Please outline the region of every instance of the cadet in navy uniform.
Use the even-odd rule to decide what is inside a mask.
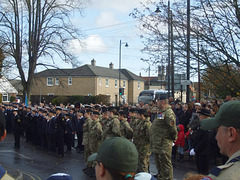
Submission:
[[[30,142],[31,140],[31,122],[32,118],[31,113],[31,107],[27,107],[27,113],[25,117],[26,119],[26,142]]]
[[[58,157],[63,157],[64,155],[64,142],[65,126],[65,119],[61,111],[63,109],[60,107],[56,107],[56,123],[55,123],[57,127],[57,138],[56,136],[57,141],[58,153]]]
[[[18,114],[18,109],[16,106],[14,109],[13,115],[14,113],[14,119],[13,117],[14,123],[14,130],[15,144],[15,148],[18,149],[20,148],[20,142],[21,126],[21,120],[19,115]]]
[[[43,147],[44,143],[44,137],[43,122],[43,117],[44,119],[43,114],[43,110],[41,107],[38,112],[39,115],[37,119],[37,132],[38,130],[37,134],[38,140],[38,145],[41,147]]]
[[[78,141],[77,148],[76,148],[78,153],[80,153],[84,151],[84,146],[82,145],[83,137],[83,125],[85,121],[84,115],[83,117],[84,112],[82,109],[81,111],[77,113],[77,120],[76,129],[77,137]]]
[[[75,135],[76,129],[77,117],[74,113],[73,109],[70,109],[69,112],[71,122],[73,130],[72,136],[72,140],[70,141],[72,142],[71,146],[74,147],[75,147]]]
[[[56,150],[56,132],[57,134],[56,118],[54,112],[54,111],[52,108],[49,112],[49,119],[47,123],[47,127],[48,131],[47,130],[48,136],[48,149],[53,152],[57,151]]]
[[[68,114],[65,115],[66,119],[66,123],[65,136],[65,142],[67,146],[67,149],[65,153],[71,153],[72,141],[72,134],[74,134],[74,133],[71,120],[70,121],[71,114],[66,113]]]

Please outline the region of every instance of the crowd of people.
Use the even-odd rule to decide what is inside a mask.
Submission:
[[[191,160],[193,155],[195,158],[198,174],[209,175],[209,160],[215,161],[218,157],[222,157],[222,163],[226,162],[228,157],[221,155],[215,139],[216,133],[214,130],[203,130],[200,125],[202,120],[214,117],[220,107],[219,101],[215,100],[198,102],[194,100],[187,104],[163,96],[157,102],[153,101],[148,104],[139,103],[137,106],[130,106],[126,104],[119,107],[101,105],[97,104],[84,105],[77,103],[74,105],[64,105],[56,106],[51,104],[27,105],[17,103],[9,104],[1,104],[1,108],[6,120],[6,129],[8,133],[13,133],[15,138],[15,149],[20,148],[20,136],[25,136],[26,142],[48,151],[55,152],[58,157],[64,157],[65,153],[70,153],[74,147],[78,153],[84,152],[86,167],[82,170],[91,177],[95,177],[95,169],[96,163],[89,159],[90,155],[96,153],[103,142],[114,137],[121,137],[132,141],[135,146],[138,153],[136,172],[149,172],[149,157],[153,152],[158,173],[155,177],[159,179],[173,179],[171,159],[176,159],[179,161]],[[75,144],[75,136],[77,136],[77,144]]]

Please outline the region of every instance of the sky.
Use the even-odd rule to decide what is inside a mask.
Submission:
[[[148,56],[140,51],[144,47],[140,40],[139,36],[140,32],[137,26],[138,22],[128,15],[133,11],[133,9],[140,6],[140,0],[92,0],[92,2],[84,11],[84,17],[75,17],[72,21],[75,25],[79,25],[84,35],[83,41],[85,44],[85,48],[81,48],[77,41],[73,40],[70,47],[72,47],[74,54],[78,57],[77,60],[81,62],[81,65],[90,64],[92,59],[96,60],[96,66],[108,67],[111,62],[114,64],[114,68],[117,69],[119,68],[119,58],[120,40],[122,41],[121,48],[122,55],[121,62],[121,68],[127,69],[136,74],[137,75],[142,74],[142,76],[148,76],[147,68],[148,70],[148,64],[140,60],[140,59]],[[60,62],[59,68],[72,68],[71,64],[64,63]],[[151,74],[155,76],[158,74],[153,71]],[[128,43],[128,47],[125,47],[125,43]],[[43,69],[37,69],[38,72]]]

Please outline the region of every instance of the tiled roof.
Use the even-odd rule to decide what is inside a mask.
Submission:
[[[89,65],[83,65],[83,66],[73,69],[48,69],[41,72],[35,74],[35,76],[46,77],[52,77],[50,76],[57,77],[63,77],[67,76],[76,77],[93,77],[97,76],[113,78],[119,79],[119,70],[117,69],[113,69],[104,67]],[[121,79],[130,80],[142,80],[140,77],[129,71],[125,69],[121,69]]]

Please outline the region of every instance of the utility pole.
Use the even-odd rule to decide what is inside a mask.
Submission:
[[[170,68],[171,70],[170,65],[170,50],[171,52],[170,45],[171,42],[170,39],[171,34],[170,33],[171,29],[170,20],[170,1],[168,1],[168,75],[167,73],[168,77],[168,97],[170,97]]]
[[[190,0],[187,0],[187,80],[190,80]],[[186,102],[189,103],[190,97],[190,89],[189,85],[187,85],[186,98]]]
[[[172,96],[174,99],[174,90],[175,92],[174,83],[174,55],[173,51],[174,47],[173,42],[173,23],[172,19],[173,21],[172,15],[172,11],[170,11],[170,15],[171,19],[170,17],[171,27],[171,80],[172,80],[171,82],[172,86],[171,91],[172,89]]]
[[[201,90],[200,85],[201,87],[200,80],[200,64],[199,51],[200,53],[199,48],[199,33],[197,33],[197,45],[198,59],[198,99],[200,103],[201,95]]]

